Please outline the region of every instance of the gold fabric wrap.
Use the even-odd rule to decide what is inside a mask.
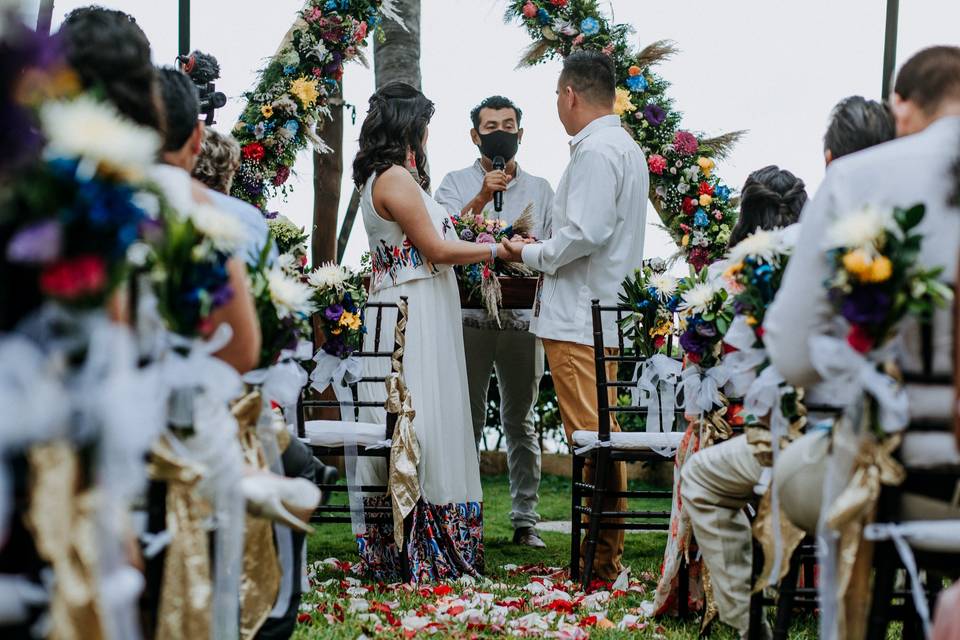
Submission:
[[[245,521],[243,568],[240,586],[240,607],[241,615],[240,626],[241,638],[249,639],[254,637],[267,618],[275,603],[281,582],[281,569],[275,545],[272,522],[267,519],[247,515]],[[262,400],[259,391],[252,391],[232,406],[232,412],[238,423],[239,429],[238,433],[244,457],[245,466],[265,471],[269,469],[257,433],[257,424],[262,410]]]
[[[156,635],[157,640],[188,638],[209,638],[211,631],[212,578],[208,532],[204,523],[210,517],[211,508],[208,502],[198,495],[196,488],[203,476],[203,470],[176,455],[165,436],[159,439],[152,449],[148,472],[151,479],[167,483],[166,504],[166,528],[170,535],[170,541],[165,553]]]
[[[882,485],[897,486],[905,480],[905,469],[892,457],[902,440],[901,434],[893,434],[879,441],[872,435],[863,436],[859,451],[854,461],[849,482],[826,512],[826,525],[840,535],[837,545],[837,580],[839,637],[856,639],[864,637],[869,600],[870,573],[873,553],[873,544],[863,539],[863,528],[873,521]]]
[[[98,536],[96,520],[99,496],[93,487],[84,488],[78,455],[73,446],[64,440],[34,446],[28,453],[30,473],[30,500],[24,522],[31,532],[40,557],[51,565],[55,578],[55,583],[50,602],[51,629],[49,637],[55,640],[100,640],[105,634],[100,601],[99,577],[96,573],[98,562],[97,542]]]
[[[421,496],[418,471],[420,456],[420,449],[413,423],[415,412],[412,406],[412,399],[404,382],[402,361],[405,345],[405,330],[407,322],[408,309],[406,301],[400,300],[398,304],[399,310],[395,334],[395,347],[391,362],[392,372],[387,379],[387,395],[386,410],[388,414],[395,414],[397,418],[392,437],[389,468],[388,491],[391,497],[392,510],[394,525],[394,538],[398,548],[402,548],[404,537],[404,519],[411,513]]]

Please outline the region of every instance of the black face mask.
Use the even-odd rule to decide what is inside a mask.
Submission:
[[[503,158],[506,163],[514,158],[517,153],[519,145],[519,134],[498,130],[487,134],[479,134],[480,140],[479,149],[483,156],[491,160],[499,156]]]

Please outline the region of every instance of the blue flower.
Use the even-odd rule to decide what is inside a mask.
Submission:
[[[375,28],[381,23],[381,19],[379,15],[373,14],[367,20],[369,28]]]
[[[283,68],[283,71],[284,75],[291,75],[296,71],[296,67],[293,65],[288,65]]]
[[[325,10],[328,11],[332,11],[337,9],[337,4],[336,0],[328,0],[325,6]]]
[[[627,86],[633,91],[637,92],[646,90],[648,86],[648,82],[644,76],[640,74],[641,75],[629,76],[626,81]]]
[[[541,25],[547,25],[551,23],[551,18],[548,12],[544,9],[540,8],[537,13],[537,19]]]
[[[699,227],[704,227],[708,226],[710,222],[708,214],[700,207],[696,212],[694,216],[694,226]]]
[[[721,185],[715,188],[715,196],[724,202],[728,201],[731,193],[731,190],[726,185]]]
[[[296,134],[299,129],[299,124],[296,120],[290,119],[282,126],[286,129],[292,133]]]
[[[585,37],[590,37],[596,35],[600,30],[599,22],[594,17],[586,17],[580,24],[581,31]]]

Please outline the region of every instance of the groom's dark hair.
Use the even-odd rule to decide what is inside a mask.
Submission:
[[[600,105],[612,105],[615,99],[616,84],[614,64],[611,57],[600,52],[594,51],[581,50],[572,53],[565,58],[560,78],[560,86],[570,86],[576,92],[586,98],[589,102]]]
[[[946,99],[960,100],[960,47],[952,46],[934,46],[923,50],[913,56],[899,69],[893,91],[903,99],[912,101],[927,113],[934,113]]]

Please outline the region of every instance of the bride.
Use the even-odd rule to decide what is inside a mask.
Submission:
[[[412,423],[422,452],[418,469],[422,495],[414,510],[411,535],[404,541],[414,582],[453,579],[465,574],[476,576],[483,568],[483,543],[482,492],[469,408],[458,287],[451,265],[476,263],[502,256],[500,245],[465,243],[456,238],[445,210],[430,196],[425,153],[428,125],[435,107],[419,90],[397,81],[381,88],[369,99],[369,111],[360,131],[359,150],[353,165],[353,179],[361,193],[361,209],[369,241],[372,270],[370,302],[395,302],[405,295],[410,306],[403,365],[405,379],[416,415]],[[398,579],[398,556],[391,530],[371,525],[359,539],[361,560],[367,572],[381,580]],[[358,461],[358,484],[385,483],[387,468],[383,460],[362,457]],[[384,423],[384,409],[362,410],[361,421]],[[383,322],[381,344],[392,345],[392,322]],[[366,365],[364,375],[384,375],[387,364]],[[375,328],[368,318],[365,350],[371,350]],[[368,389],[367,397],[382,397],[382,390]],[[379,497],[370,499],[388,506],[389,498]]]

